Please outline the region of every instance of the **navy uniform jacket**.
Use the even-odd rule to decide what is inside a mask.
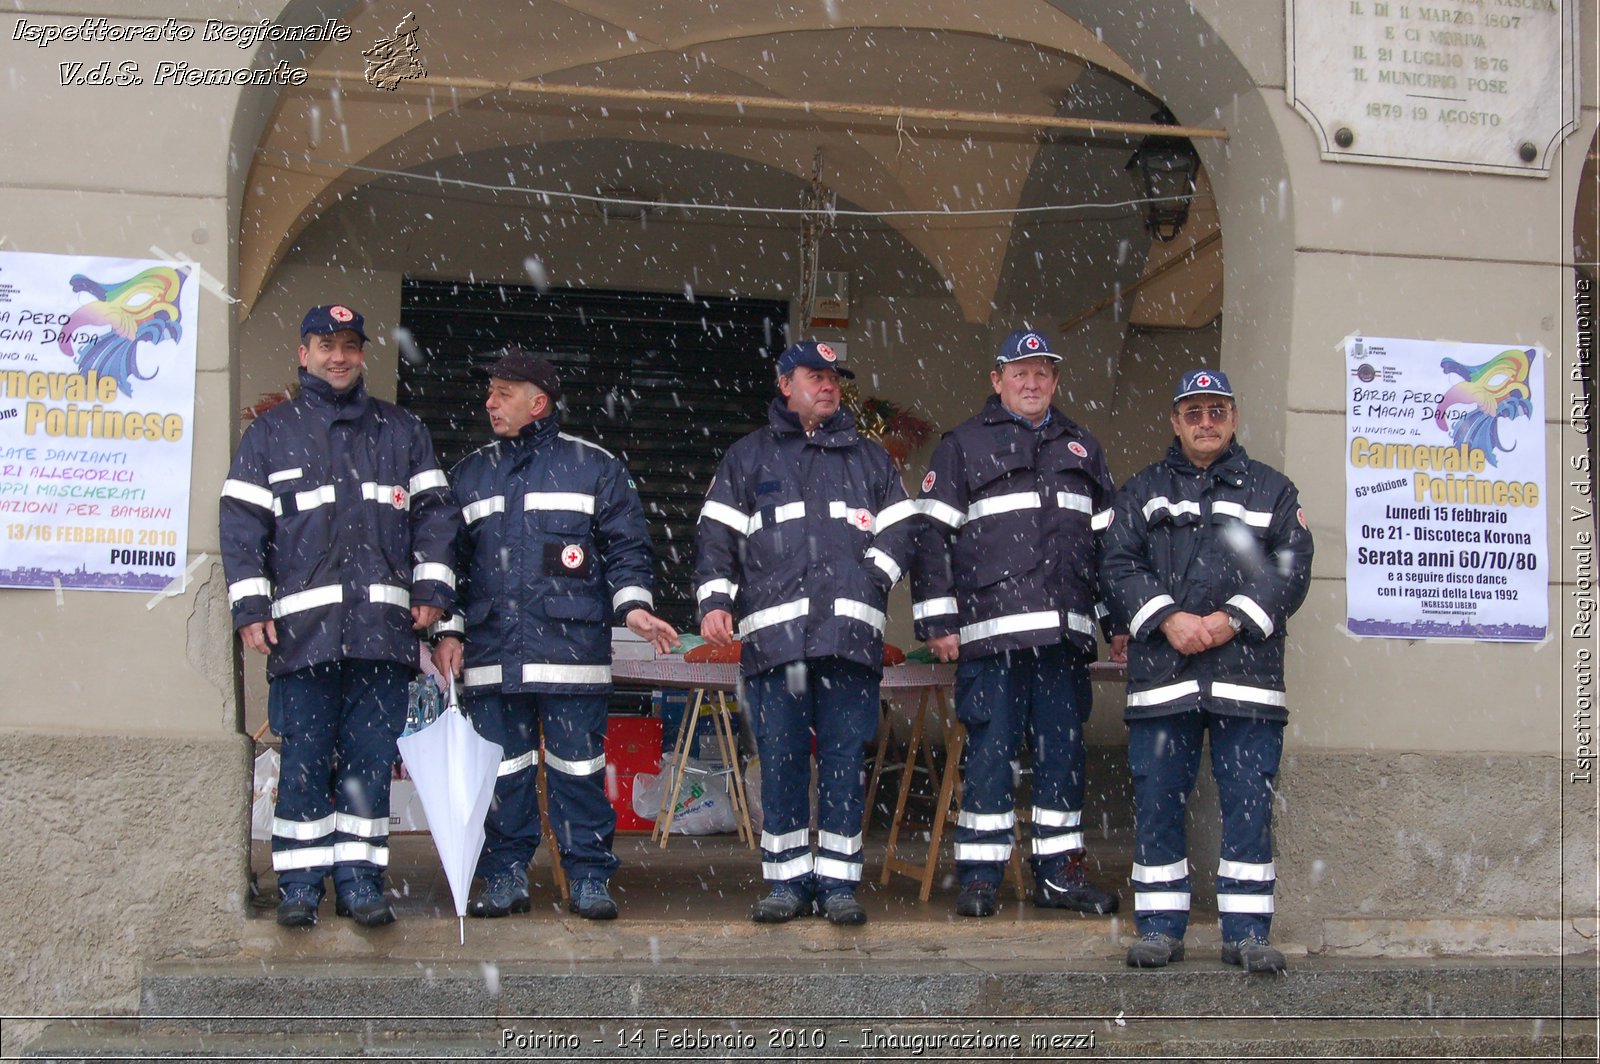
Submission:
[[[1212,712],[1268,720],[1287,720],[1284,674],[1285,623],[1304,601],[1309,585],[1313,543],[1294,484],[1280,472],[1250,458],[1236,442],[1203,472],[1190,463],[1175,440],[1164,458],[1133,477],[1117,496],[1102,573],[1108,601],[1130,630],[1127,718],[1155,717],[1202,707]],[[1171,647],[1159,627],[1168,615],[1181,610],[1203,616],[1221,608],[1242,623],[1237,635],[1221,647],[1186,656]]]
[[[918,521],[917,505],[908,498],[892,459],[880,445],[859,436],[852,415],[843,407],[808,436],[780,396],[769,406],[768,425],[737,441],[726,453],[709,490],[697,525],[694,582],[701,615],[718,609],[730,611],[738,623],[743,674],[750,676],[802,659],[838,657],[881,672],[887,594],[909,563]]]
[[[1097,651],[1096,622],[1103,618],[1097,574],[1101,532],[1109,519],[1114,488],[1102,447],[1090,434],[1052,406],[1048,422],[1036,431],[1012,416],[994,395],[980,413],[944,434],[932,457],[918,502],[926,518],[913,571],[914,615],[918,637],[925,640],[958,632],[963,660],[1015,649],[1050,646],[1064,641],[1092,659]]]
[[[468,690],[493,688],[505,693],[595,693],[610,690],[611,628],[635,608],[653,609],[653,575],[647,523],[638,495],[624,463],[599,446],[561,432],[554,415],[527,424],[516,438],[496,440],[466,457],[452,471],[451,482],[463,519],[456,549],[461,570],[460,611],[436,627],[436,635],[465,635],[463,686]]]
[[[444,473],[438,468],[427,430],[413,414],[370,396],[361,381],[340,396],[324,381],[301,370],[299,396],[262,414],[245,432],[222,490],[219,518],[222,556],[235,628],[274,619],[279,642],[269,655],[268,672],[276,677],[317,664],[347,659],[385,660],[416,667],[419,652],[409,607],[421,605],[452,609],[456,580],[450,547],[458,521]]]

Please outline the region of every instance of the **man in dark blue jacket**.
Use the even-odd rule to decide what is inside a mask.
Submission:
[[[314,926],[325,878],[332,873],[339,913],[370,927],[394,921],[382,889],[387,860],[389,781],[406,715],[406,687],[418,664],[417,631],[438,620],[455,602],[451,544],[459,520],[426,430],[413,414],[368,396],[362,378],[365,337],[362,316],[342,304],[311,308],[301,326],[299,395],[259,417],[244,433],[220,498],[221,547],[234,624],[246,647],[268,655],[270,723],[282,740],[280,779],[271,846],[280,894],[277,921],[286,926]]]
[[[1272,851],[1273,792],[1287,716],[1284,676],[1285,625],[1307,594],[1313,551],[1312,537],[1293,482],[1271,467],[1251,459],[1234,439],[1240,417],[1228,379],[1219,371],[1199,369],[1180,377],[1170,422],[1176,437],[1164,458],[1131,479],[1117,496],[1101,577],[1114,612],[1127,620],[1131,638],[1126,720],[1136,805],[1135,912],[1140,937],[1126,953],[1130,967],[1159,967],[1182,959],[1191,898],[1184,819],[1207,732],[1223,821],[1217,888],[1223,961],[1256,972],[1283,972],[1284,955],[1269,944],[1276,874]]]
[[[1051,404],[1059,381],[1059,359],[1040,332],[1022,328],[1001,343],[990,378],[994,392],[980,413],[945,434],[932,456],[918,502],[927,519],[912,576],[916,631],[941,661],[957,661],[956,710],[968,733],[968,753],[954,851],[962,889],[955,909],[962,916],[989,917],[997,911],[997,891],[1016,833],[1012,762],[1027,737],[1033,752],[1031,843],[1035,905],[1103,914],[1117,911],[1118,897],[1090,883],[1084,864],[1085,725],[1092,703],[1088,667],[1097,654],[1099,534],[1110,515],[1112,481],[1103,451],[1096,439]],[[1127,640],[1107,628],[1117,657]]]
[[[741,639],[741,669],[761,760],[763,876],[773,887],[752,913],[757,922],[783,922],[820,908],[834,924],[862,924],[868,916],[853,894],[862,874],[863,750],[876,731],[887,594],[910,560],[918,515],[886,450],[858,435],[852,415],[840,405],[841,378],[853,377],[828,344],[803,340],[788,348],[778,359],[778,395],[768,409],[768,425],[734,443],[722,460],[699,517],[694,581],[705,640],[717,646]],[[819,829],[817,853],[812,852],[809,825],[810,756],[814,732],[818,767]]]
[[[442,673],[463,676],[468,713],[480,734],[505,748],[478,868],[486,889],[468,905],[471,916],[498,917],[530,910],[527,869],[539,842],[536,768],[542,730],[553,830],[571,886],[570,909],[586,919],[613,919],[618,911],[606,885],[619,863],[612,850],[616,815],[607,797],[604,745],[611,680],[611,624],[624,624],[666,654],[677,641],[677,631],[653,614],[653,574],[646,518],[629,472],[618,458],[592,443],[561,433],[555,405],[562,395],[556,370],[549,362],[511,346],[490,368],[486,407],[496,440],[460,461],[450,477],[464,523],[457,541],[461,610],[436,628],[435,662]]]

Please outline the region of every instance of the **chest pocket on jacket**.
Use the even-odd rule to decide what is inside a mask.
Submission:
[[[595,500],[593,495],[577,492],[543,491],[526,493],[523,506],[532,513],[534,526],[543,532],[569,540],[589,537],[592,533]]]
[[[1213,534],[1217,537],[1226,556],[1240,572],[1240,578],[1268,564],[1264,546],[1269,536],[1274,517],[1272,510],[1253,509],[1248,498],[1234,500],[1216,499],[1211,502],[1211,520]]]
[[[546,616],[554,619],[595,623],[600,622],[604,617],[604,605],[592,596],[552,595],[544,599],[542,606]]]
[[[974,587],[986,587],[1016,573],[1031,571],[1038,563],[1037,553],[1044,502],[1028,455],[1013,450],[988,454],[967,467],[969,502],[965,523],[957,540],[954,558],[957,582]]]
[[[770,571],[794,564],[796,560],[807,558],[812,551],[814,537],[807,533],[812,523],[808,506],[817,506],[800,499],[779,502],[785,494],[771,493],[757,499],[758,505],[752,516],[752,527],[746,541],[746,565],[754,571]]]
[[[1032,457],[1020,449],[1007,447],[980,454],[967,456],[966,477],[969,497],[1004,490],[995,482],[1018,473],[1029,473],[1027,489],[1032,490]],[[989,485],[996,485],[992,490]]]

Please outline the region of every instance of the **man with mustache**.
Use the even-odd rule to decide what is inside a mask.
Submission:
[[[1175,391],[1170,422],[1176,437],[1164,458],[1132,478],[1117,496],[1101,575],[1112,610],[1126,620],[1131,637],[1126,718],[1136,806],[1135,915],[1139,936],[1126,953],[1130,967],[1160,967],[1182,959],[1190,901],[1184,817],[1207,733],[1224,822],[1216,889],[1225,962],[1253,972],[1280,973],[1287,969],[1283,954],[1269,943],[1276,875],[1271,838],[1273,794],[1287,715],[1284,676],[1285,625],[1306,597],[1314,548],[1295,485],[1279,472],[1250,458],[1234,438],[1240,416],[1229,381],[1221,372],[1200,368],[1183,374]]]

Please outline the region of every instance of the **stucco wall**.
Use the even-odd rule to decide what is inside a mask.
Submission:
[[[51,733],[0,729],[0,833],[8,842],[0,867],[0,970],[7,1015],[126,1012],[135,1007],[139,973],[146,962],[164,958],[222,956],[237,952],[246,911],[250,750],[245,738],[220,734],[210,738]],[[153,707],[162,700],[158,689],[140,699]]]

